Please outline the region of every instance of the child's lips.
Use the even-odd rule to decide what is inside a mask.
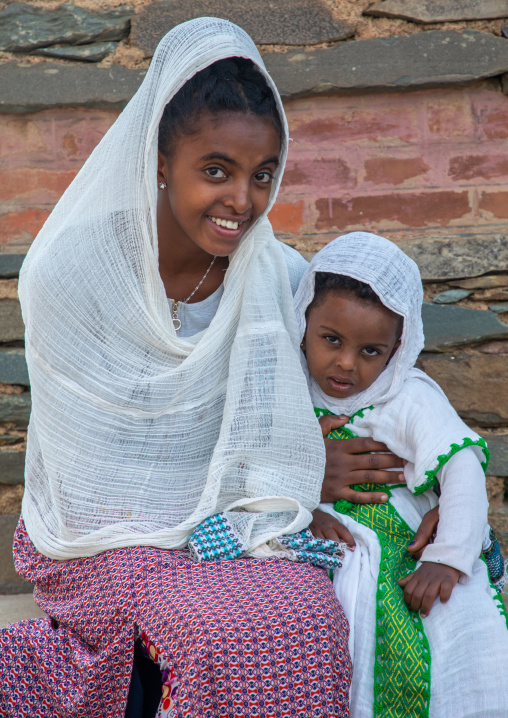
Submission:
[[[349,391],[353,387],[353,383],[352,381],[342,377],[328,377],[328,381],[332,389],[336,391],[343,392]]]

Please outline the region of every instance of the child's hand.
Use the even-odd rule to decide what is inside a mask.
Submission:
[[[354,538],[347,528],[334,517],[320,509],[316,509],[313,513],[313,520],[309,527],[312,533],[316,538],[332,540],[340,543],[345,542],[349,548],[353,549],[355,545]]]
[[[448,601],[461,573],[456,569],[447,565],[430,562],[424,562],[416,571],[398,581],[398,585],[404,589],[404,600],[411,610],[420,612],[422,618],[427,617],[435,600],[439,594],[442,603]]]
[[[427,545],[433,542],[437,531],[437,527],[439,520],[439,508],[437,505],[436,507],[428,511],[423,517],[420,525],[414,536],[414,540],[408,545],[407,550],[412,554],[413,558],[419,559]]]

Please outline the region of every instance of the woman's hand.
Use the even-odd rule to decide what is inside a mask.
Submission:
[[[415,559],[419,559],[427,545],[433,542],[437,531],[437,527],[439,520],[439,508],[438,506],[428,511],[423,517],[420,525],[415,534],[414,540],[408,545],[407,549]]]
[[[416,571],[398,581],[398,585],[404,590],[404,599],[409,608],[414,611],[419,611],[422,618],[427,617],[438,594],[442,603],[448,601],[460,576],[460,571],[448,565],[429,562],[424,562]]]
[[[345,542],[352,551],[355,546],[355,542],[353,536],[345,526],[333,516],[319,509],[313,510],[313,520],[309,526],[312,533],[316,538],[331,540],[341,543]]]
[[[388,499],[387,494],[355,491],[349,487],[356,484],[367,483],[384,484],[405,482],[404,474],[386,470],[390,468],[403,468],[404,461],[391,453],[364,453],[368,452],[388,452],[386,445],[369,438],[354,438],[346,440],[329,440],[325,438],[326,465],[321,497],[322,502],[333,503],[338,500],[343,499],[357,504],[370,503],[385,503]],[[332,430],[348,423],[349,418],[345,416],[324,415],[319,420],[324,437]]]

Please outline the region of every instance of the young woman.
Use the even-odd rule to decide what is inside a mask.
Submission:
[[[141,88],[90,157],[53,212],[31,248],[21,274],[20,285],[33,404],[28,441],[25,497],[15,543],[16,569],[35,585],[35,599],[51,618],[20,623],[0,632],[0,703],[3,716],[28,717],[119,718],[125,714],[135,644],[163,668],[162,712],[180,716],[347,716],[350,675],[346,621],[326,573],[320,568],[274,557],[268,541],[306,528],[320,497],[326,455],[299,360],[299,338],[291,297],[304,269],[298,255],[276,241],[266,216],[275,199],[287,153],[287,127],[279,96],[252,41],[237,27],[219,19],[203,18],[175,28],[162,40]],[[225,514],[245,543],[247,559],[194,563],[185,548],[195,527],[214,514]],[[358,450],[377,448],[374,441]]]

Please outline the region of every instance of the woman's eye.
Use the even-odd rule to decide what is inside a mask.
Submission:
[[[260,172],[255,175],[255,180],[264,184],[268,184],[272,182],[273,178],[272,174],[268,172]]]
[[[379,351],[376,349],[372,347],[365,347],[363,350],[364,353],[368,356],[374,356],[379,355]]]
[[[205,170],[205,171],[208,175],[209,176],[213,178],[221,178],[221,179],[226,177],[226,175],[225,171],[220,168],[216,167],[210,167]]]

